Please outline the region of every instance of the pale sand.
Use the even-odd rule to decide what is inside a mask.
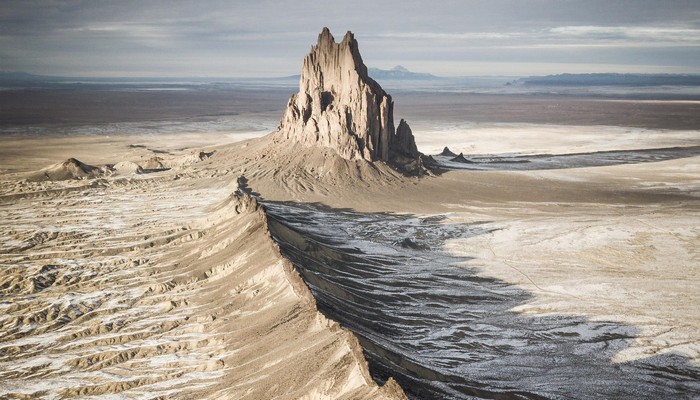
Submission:
[[[594,320],[618,321],[638,328],[640,332],[633,345],[614,357],[614,363],[653,357],[660,354],[675,353],[685,356],[696,366],[700,366],[700,314],[696,306],[700,301],[700,163],[700,156],[669,161],[591,168],[581,168],[513,173],[531,181],[530,191],[548,185],[551,192],[535,202],[516,198],[505,204],[491,204],[492,200],[451,204],[455,211],[448,223],[490,220],[483,228],[494,230],[489,234],[447,243],[447,249],[455,255],[476,257],[475,261],[464,263],[465,268],[476,264],[481,274],[521,286],[537,295],[530,303],[520,306],[516,311],[527,314],[561,314],[584,315]],[[523,153],[569,153],[698,145],[700,132],[639,129],[616,127],[519,126],[505,124],[458,131],[449,128],[446,137],[452,140],[451,149],[455,152],[496,154],[516,150]],[[572,186],[579,187],[580,198],[561,201],[556,193],[572,190]],[[432,134],[421,143],[434,152],[442,145]],[[608,195],[588,195],[602,188]],[[654,195],[669,195],[668,200]],[[673,199],[674,195],[690,196]]]
[[[107,394],[211,398],[377,398],[381,391],[373,384],[355,337],[320,316],[307,289],[267,236],[264,217],[229,197],[238,175],[246,175],[249,187],[267,200],[311,201],[363,211],[387,211],[425,215],[448,213],[448,223],[487,221],[492,233],[448,242],[445,251],[476,258],[461,265],[526,289],[535,296],[513,311],[530,315],[563,314],[624,323],[639,329],[634,345],[615,355],[610,362],[623,362],[674,352],[700,368],[700,285],[700,157],[651,163],[544,171],[455,171],[424,178],[406,178],[382,165],[349,163],[325,151],[282,147],[265,139],[204,148],[218,139],[206,137],[115,137],[27,138],[3,139],[0,167],[3,173],[0,227],[3,301],[1,306],[0,395]],[[643,131],[621,128],[549,126],[489,126],[475,131],[432,124],[432,130],[415,130],[419,149],[429,154],[446,145],[460,153],[562,153],[700,145],[697,131]],[[173,169],[142,175],[115,175],[97,179],[34,183],[22,181],[23,174],[75,157],[88,164],[142,162],[159,155]],[[194,149],[214,153],[204,160],[191,156]],[[388,398],[402,395],[394,386],[381,392]],[[170,153],[153,153],[148,147]]]
[[[233,196],[237,177],[229,170],[220,170],[213,179],[196,165],[200,160],[187,150],[176,155],[158,154],[171,169],[144,175],[114,175],[97,179],[27,182],[11,174],[4,174],[0,221],[1,308],[0,397],[52,398],[85,395],[112,395],[155,398],[329,398],[404,398],[400,388],[391,383],[380,389],[370,378],[364,357],[355,337],[317,312],[314,299],[289,262],[283,259],[267,231],[265,216],[253,206]],[[144,148],[127,148],[133,137],[109,138],[61,138],[47,144],[44,139],[22,139],[23,145],[40,149],[36,156],[63,158],[63,152],[84,153],[91,163],[118,155],[142,163]],[[35,169],[34,159],[10,152],[22,147],[13,140],[2,158],[6,171]],[[172,141],[159,138],[164,146],[174,145]],[[151,138],[139,138],[138,143],[150,143]],[[187,147],[190,138],[176,145]]]
[[[700,296],[700,156],[667,161],[602,167],[520,172],[510,172],[522,183],[511,189],[504,173],[489,172],[490,181],[472,185],[471,201],[454,202],[448,206],[454,210],[447,223],[489,221],[483,229],[493,230],[488,234],[450,242],[445,246],[453,255],[476,257],[463,265],[467,268],[476,267],[480,274],[521,286],[536,295],[532,301],[515,309],[520,313],[538,315],[554,314],[583,315],[594,320],[616,321],[636,327],[641,331],[632,345],[611,360],[621,362],[652,357],[660,354],[675,353],[685,356],[696,366],[700,366],[700,313],[697,308]],[[507,124],[456,131],[449,127],[447,136],[425,135],[420,143],[434,152],[446,144],[455,152],[496,154],[516,150],[520,153],[568,153],[700,145],[700,131],[673,131],[614,127],[520,126]],[[453,143],[438,142],[437,137],[448,137]],[[496,196],[491,192],[502,192],[507,196]]]
[[[446,145],[456,154],[463,153],[467,155],[494,154],[558,154],[583,153],[616,150],[631,150],[655,148],[684,147],[699,143],[700,132],[696,130],[677,130],[634,128],[611,126],[584,126],[501,123],[456,123],[454,124],[431,124],[430,128],[417,132],[416,139],[419,149],[427,154],[439,154]]]

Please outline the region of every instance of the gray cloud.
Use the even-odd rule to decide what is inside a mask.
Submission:
[[[263,0],[252,2],[214,0],[202,1],[72,1],[6,0],[0,8],[0,69],[59,75],[149,75],[272,76],[296,73],[301,59],[323,26],[328,26],[340,38],[348,28],[358,37],[366,64],[386,68],[401,63],[413,69],[448,75],[504,73],[515,75],[539,72],[554,73],[578,69],[582,72],[594,70],[700,72],[700,32],[700,9],[696,1],[600,0],[515,0],[467,1],[447,0],[428,3],[421,0],[340,2],[300,0],[293,2]]]

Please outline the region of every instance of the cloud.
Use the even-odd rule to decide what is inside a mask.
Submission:
[[[563,26],[549,29],[548,32],[551,38],[570,39],[574,39],[580,41],[590,41],[594,42],[605,41],[624,41],[633,43],[644,42],[664,43],[668,45],[679,45],[686,46],[690,44],[700,46],[700,29],[693,28],[660,27],[638,26]]]
[[[166,73],[183,75],[213,72],[234,76],[264,71],[266,75],[297,73],[299,62],[322,27],[327,26],[340,37],[348,29],[355,31],[366,62],[371,65],[386,64],[394,65],[405,59],[429,61],[436,69],[430,72],[441,74],[440,62],[471,62],[473,66],[496,62],[527,63],[537,60],[544,64],[575,63],[585,59],[586,64],[639,63],[661,66],[670,63],[692,70],[700,69],[699,57],[687,53],[700,53],[700,11],[695,0],[658,1],[654,0],[529,0],[444,0],[427,5],[422,0],[358,0],[351,2],[300,0],[294,2],[225,0],[202,0],[198,2],[179,0],[115,0],[5,0],[0,10],[0,69],[20,69],[44,74],[109,73],[106,66],[121,65],[132,74]],[[253,61],[267,64],[251,67]]]
[[[499,43],[507,47],[517,47],[521,45],[526,47],[573,46],[643,45],[656,46],[660,44],[671,46],[700,46],[700,29],[690,28],[631,26],[589,26],[562,26],[526,31],[497,32],[489,31],[478,32],[474,31],[464,32],[392,32],[367,35],[372,39],[411,40],[437,42],[462,42],[469,43],[474,46],[492,46]]]
[[[370,38],[410,39],[431,40],[471,40],[494,39],[500,40],[521,38],[525,36],[525,34],[521,32],[463,32],[459,33],[451,32],[392,32],[388,33],[381,33],[369,35]]]

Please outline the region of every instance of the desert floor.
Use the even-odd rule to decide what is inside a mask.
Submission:
[[[290,155],[265,134],[275,127],[277,93],[244,110],[211,129],[190,119],[169,131],[142,128],[149,115],[119,124],[106,117],[102,126],[86,118],[78,128],[46,122],[30,129],[22,119],[0,138],[0,397],[59,397],[85,395],[144,397],[317,398],[402,397],[393,383],[380,389],[375,383],[393,376],[409,396],[591,398],[693,397],[700,395],[700,139],[695,102],[669,103],[550,98],[534,101],[494,96],[427,99],[424,94],[396,96],[398,116],[410,120],[420,152],[437,155],[445,147],[476,162],[462,165],[437,157],[445,168],[428,177],[405,177],[385,167],[357,166],[302,148]],[[38,179],[72,157],[90,165],[122,165],[96,177],[56,181]],[[231,196],[239,188],[251,190],[264,210],[248,196]],[[137,165],[158,165],[135,174]]]

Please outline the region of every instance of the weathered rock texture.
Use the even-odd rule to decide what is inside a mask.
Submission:
[[[391,96],[384,91],[378,83],[369,77],[358,49],[358,45],[352,33],[348,31],[340,43],[336,43],[328,28],[324,28],[318,38],[318,42],[304,59],[301,75],[299,92],[290,98],[286,111],[280,123],[278,134],[285,139],[299,142],[308,146],[322,146],[334,149],[341,157],[351,160],[384,161],[409,172],[417,172],[423,169],[411,130],[403,119],[396,130],[393,119],[393,102]]]

